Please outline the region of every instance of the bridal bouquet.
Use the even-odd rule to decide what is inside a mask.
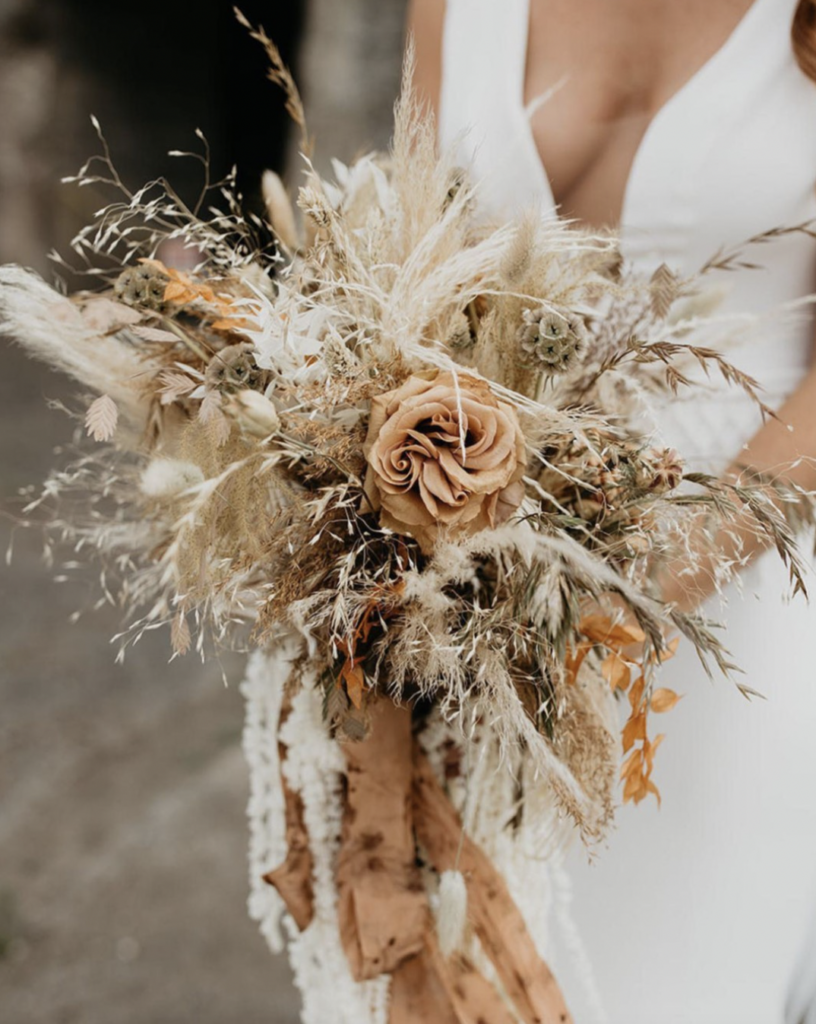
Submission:
[[[605,834],[616,802],[656,797],[654,716],[671,710],[679,695],[659,685],[659,670],[680,635],[711,665],[728,668],[728,656],[708,623],[662,602],[655,580],[685,558],[690,566],[717,532],[750,522],[768,537],[801,583],[793,532],[806,498],[751,476],[731,484],[692,470],[653,433],[648,408],[677,389],[700,388],[692,368],[701,366],[759,401],[757,385],[700,340],[707,325],[694,311],[699,284],[662,267],[644,279],[622,264],[614,236],[596,236],[534,214],[497,228],[479,220],[476,188],[464,172],[434,153],[434,132],[405,86],[390,153],[336,166],[332,183],[308,166],[296,215],[278,178],[264,178],[267,218],[243,217],[231,180],[207,185],[193,208],[161,180],[132,193],[119,178],[107,150],[81,171],[78,181],[118,192],[74,243],[74,250],[104,289],[65,296],[19,267],[0,271],[3,331],[90,391],[75,460],[54,472],[36,504],[51,511],[48,527],[77,551],[95,550],[104,565],[104,585],[129,615],[123,646],[165,624],[176,656],[194,647],[204,658],[221,643],[255,649],[244,688],[248,703],[245,745],[252,772],[250,908],[275,949],[286,931],[308,1021],[565,1021],[569,1016],[536,935],[545,914],[533,879],[576,829],[588,844]],[[273,45],[260,33],[295,118],[303,125],[301,103]],[[185,271],[164,254],[182,248],[191,257]]]

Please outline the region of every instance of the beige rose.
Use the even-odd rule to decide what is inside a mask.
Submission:
[[[364,490],[373,509],[379,512],[382,525],[415,538],[425,552],[431,548],[440,530],[474,532],[505,521],[519,505],[524,495],[525,446],[515,409],[496,398],[485,381],[444,371],[431,380],[411,376],[401,387],[373,399],[365,451],[368,467]]]

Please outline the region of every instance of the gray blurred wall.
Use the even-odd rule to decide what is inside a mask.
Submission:
[[[307,30],[301,54],[303,84],[310,131],[316,141],[315,165],[323,172],[328,170],[331,156],[346,162],[369,150],[385,148],[390,138],[394,102],[398,93],[407,4],[404,0],[311,0],[307,14]]]

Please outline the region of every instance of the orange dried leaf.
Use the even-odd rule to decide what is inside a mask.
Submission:
[[[347,660],[344,664],[342,671],[342,676],[346,684],[346,688],[349,698],[356,709],[360,711],[362,704],[363,692],[365,688],[365,677],[362,667],[359,663],[355,664],[351,660]]]
[[[640,706],[645,688],[645,679],[641,674],[638,678],[630,690],[629,695],[630,704],[633,710]]]
[[[252,325],[246,318],[239,317],[222,318],[213,322],[210,326],[213,330],[230,332],[243,331],[250,329]]]
[[[568,654],[565,664],[566,676],[568,685],[574,685],[577,681],[581,666],[587,655],[591,649],[591,644],[585,642],[578,645],[575,654]]]
[[[647,779],[646,782],[646,788],[648,793],[651,793],[656,797],[659,808],[662,804],[661,796],[659,790],[656,786],[652,781]],[[636,802],[640,802],[637,799]]]
[[[654,757],[658,747],[665,737],[664,733],[660,733],[660,735],[655,737],[650,743],[648,739],[643,743],[643,757],[646,764],[646,771],[647,775],[651,775],[654,764]]]
[[[651,710],[656,713],[663,713],[673,709],[681,698],[677,693],[670,689],[666,688],[659,688],[652,694],[650,706]]]
[[[632,747],[635,741],[646,739],[646,717],[644,713],[640,713],[631,717],[627,722],[623,729],[622,738],[624,753],[628,752]]]
[[[191,297],[195,297],[191,290],[184,284],[178,281],[171,280],[166,286],[164,294],[164,302],[170,302],[185,303],[190,301]]]
[[[602,644],[608,647],[618,647],[627,646],[634,643],[642,643],[645,639],[645,635],[639,627],[633,624],[615,623],[610,617],[595,613],[586,617],[579,623],[579,629],[583,634],[596,643]]]
[[[634,773],[629,776],[625,785],[623,795],[624,803],[633,800],[637,803],[647,794],[647,782],[640,773]]]
[[[660,734],[652,741],[645,740],[643,744],[643,753],[647,771],[647,775],[651,775],[654,764],[654,757],[657,750],[665,737],[665,734]]]
[[[629,665],[616,653],[612,652],[607,657],[602,663],[601,670],[603,677],[609,684],[613,690],[620,688],[625,691],[628,687],[631,679],[631,673]]]
[[[633,772],[642,773],[643,759],[644,751],[640,748],[635,748],[623,763],[620,770],[620,779],[627,779]]]

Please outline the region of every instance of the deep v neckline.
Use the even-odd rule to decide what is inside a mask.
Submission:
[[[762,7],[772,0],[754,0],[717,50],[705,61],[663,102],[650,119],[635,149],[628,171],[620,204],[618,223],[604,226],[622,233],[631,222],[638,186],[646,171],[653,142],[672,115],[689,103],[693,103],[694,97],[709,78],[719,72],[738,51],[743,42],[750,34]],[[530,22],[530,0],[523,0],[518,5],[521,21],[521,74],[517,92],[517,111],[520,116],[522,136],[527,157],[538,180],[538,185],[553,211],[557,213],[557,205],[546,164],[536,142],[532,127],[531,118],[542,97],[536,97],[527,103],[525,95],[528,67],[528,53]]]

